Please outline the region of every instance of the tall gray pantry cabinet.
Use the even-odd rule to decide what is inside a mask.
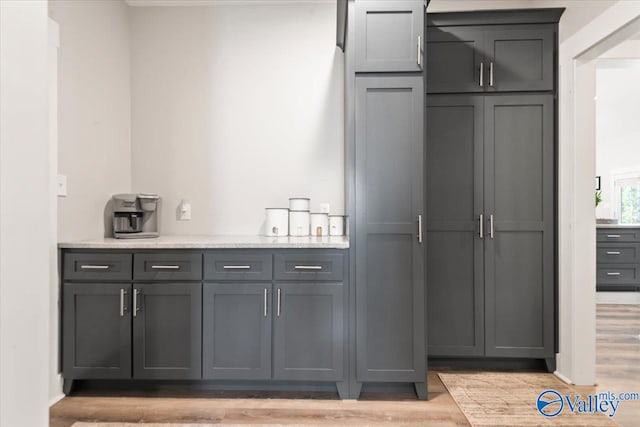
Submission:
[[[564,9],[429,14],[427,21],[427,83],[426,186],[428,354],[433,358],[515,358],[544,359],[549,370],[555,370],[556,336],[556,227],[557,24]]]
[[[424,20],[426,3],[422,1],[356,1],[349,4],[349,23],[346,43],[347,161],[347,194],[352,246],[352,266],[355,302],[351,307],[352,333],[356,336],[351,350],[352,394],[357,395],[365,383],[385,384],[406,383],[413,384],[419,399],[426,399],[425,306],[424,240],[422,222],[424,211],[423,183],[424,155]]]

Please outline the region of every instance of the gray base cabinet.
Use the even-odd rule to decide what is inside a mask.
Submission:
[[[275,283],[276,305],[274,321],[273,352],[273,375],[275,379],[290,380],[302,379],[323,381],[339,381],[343,378],[344,344],[344,286],[340,283]]]
[[[271,360],[272,300],[271,283],[205,283],[203,289],[203,359],[203,379],[271,379]]]
[[[107,379],[121,379],[130,378],[132,373],[131,349],[132,343],[131,326],[132,322],[130,313],[124,308],[129,306],[132,284],[100,283],[65,283],[63,287],[63,303],[62,328],[64,332],[62,343],[63,363],[63,376],[69,379],[84,378]]]
[[[640,225],[639,227],[597,228],[597,268],[596,285],[598,291],[633,291],[640,290]]]
[[[133,289],[136,302],[133,306],[133,343],[133,378],[142,379],[201,379],[201,329],[202,285],[198,283],[157,283],[153,284],[136,284]]]

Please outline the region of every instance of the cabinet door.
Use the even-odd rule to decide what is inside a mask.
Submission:
[[[318,380],[337,381],[343,379],[344,343],[344,322],[343,299],[344,286],[340,283],[279,283],[274,285],[276,290],[274,320],[273,357],[274,379],[291,380]]]
[[[492,91],[551,91],[554,87],[554,43],[555,33],[553,27],[541,25],[531,29],[513,29],[497,31],[486,31],[485,36],[485,61],[488,67],[488,83],[487,90]]]
[[[271,377],[271,283],[204,283],[203,288],[203,379],[267,379]]]
[[[480,356],[484,354],[484,280],[483,273],[485,228],[480,226],[483,212],[483,96],[442,95],[427,97],[426,182],[427,310],[428,356]]]
[[[201,379],[201,331],[202,287],[201,283],[155,283],[153,284],[135,284],[134,289],[133,319],[134,347],[134,379]]]
[[[487,225],[490,235],[485,241],[485,288],[486,356],[527,357],[540,358],[553,356],[554,310],[554,118],[552,95],[517,95],[517,96],[485,97],[485,210],[490,217]]]
[[[424,99],[422,78],[410,76],[392,77],[356,77],[356,134],[356,191],[356,267],[357,381],[390,381],[425,382],[425,313],[424,251],[418,239],[418,215],[423,215],[423,133]]]
[[[355,5],[355,72],[382,72],[421,71],[423,62],[422,53],[422,40],[424,16],[424,2],[419,0],[405,0],[383,1],[357,1]]]
[[[63,323],[62,328],[63,350],[63,376],[67,379],[119,379],[131,377],[131,323],[130,304],[131,284],[80,283],[76,284],[64,283],[63,288]]]
[[[472,27],[468,28],[462,27],[444,27],[440,28],[431,28],[427,33],[427,42],[426,46],[427,58],[427,93],[436,93],[482,92],[488,84],[488,78],[483,67],[483,48],[484,38],[482,29]]]

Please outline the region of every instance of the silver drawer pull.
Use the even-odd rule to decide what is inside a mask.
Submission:
[[[120,292],[120,317],[124,317],[125,309],[126,311],[125,304],[125,296],[127,293],[125,289],[121,289]]]
[[[110,266],[108,265],[81,265],[80,268],[83,269],[84,269],[105,270],[110,268]]]
[[[619,272],[607,272],[607,275],[610,276],[619,276],[622,274]]]
[[[294,269],[299,270],[322,270],[323,267],[322,266],[314,265],[296,265],[295,264]]]
[[[607,255],[620,255],[621,253],[622,252],[616,251],[606,251]]]
[[[251,269],[251,266],[249,265],[225,265],[224,264],[223,269],[234,270],[246,270]]]
[[[151,268],[154,269],[160,269],[175,270],[180,269],[180,266],[176,265],[152,265]]]
[[[622,236],[618,234],[609,234],[608,233],[607,238],[619,238]]]

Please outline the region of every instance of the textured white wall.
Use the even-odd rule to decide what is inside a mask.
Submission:
[[[596,210],[596,216],[600,218],[611,218],[618,217],[620,212],[614,204],[614,189],[613,174],[630,170],[640,170],[640,122],[637,117],[640,112],[640,59],[610,60],[598,60],[596,71],[596,174],[601,176],[602,194],[603,201]]]
[[[161,232],[167,234],[255,234],[261,231],[265,207],[287,206],[288,196],[312,197],[312,211],[322,202],[329,202],[333,212],[342,213],[344,208],[343,53],[335,47],[335,5],[330,3],[269,3],[231,6],[151,8],[132,8],[132,187],[134,191],[159,193],[162,197]],[[192,221],[176,221],[176,207],[183,197],[192,203]]]
[[[49,280],[51,211],[49,179],[48,30],[47,1],[14,1],[2,0],[0,4],[0,121],[0,250],[0,427],[48,426],[49,336]]]
[[[58,211],[59,237],[61,241],[103,236],[103,211],[108,200],[113,193],[128,192],[131,186],[130,103],[130,69],[129,8],[123,1],[101,0],[84,1],[68,0],[51,0],[49,14],[59,25],[60,33],[58,94],[59,142],[58,163],[59,173],[68,176],[68,197],[58,199]]]

